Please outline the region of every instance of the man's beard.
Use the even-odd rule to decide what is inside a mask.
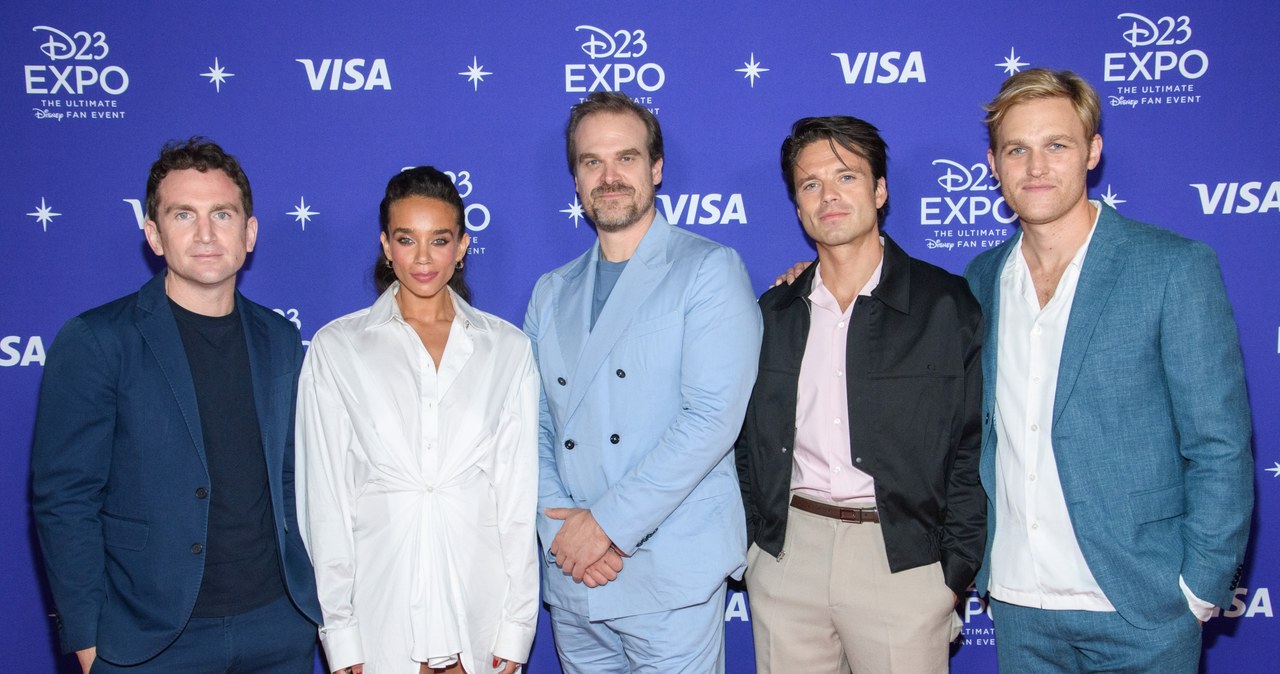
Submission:
[[[613,203],[611,207],[601,207],[597,205],[605,192],[625,193],[634,197],[638,191],[622,183],[600,184],[591,191],[587,206],[587,213],[598,230],[609,233],[617,232],[625,229],[636,223],[641,218],[642,208],[638,200],[633,198],[625,202],[618,200]]]

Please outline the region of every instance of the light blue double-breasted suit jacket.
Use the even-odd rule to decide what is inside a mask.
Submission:
[[[736,251],[672,226],[659,213],[618,279],[593,329],[590,325],[599,243],[570,263],[541,277],[534,290],[523,328],[532,340],[542,382],[538,534],[546,551],[562,523],[544,516],[545,507],[586,507],[627,558],[617,580],[591,590],[561,572],[548,552],[542,557],[544,600],[552,605],[597,620],[652,613],[707,601],[729,576],[742,573],[746,546],[743,510],[731,448],[741,426],[756,372],[762,327],[749,278]]]
[[[186,627],[201,585],[211,491],[202,426],[189,362],[164,286],[163,271],[135,293],[84,313],[65,324],[50,348],[42,382],[31,461],[33,510],[65,652],[96,646],[100,659],[127,666],[149,659],[168,647]],[[312,568],[298,530],[294,486],[294,405],[303,352],[296,328],[282,317],[236,293],[235,300],[244,327],[282,578],[293,603],[314,623],[321,619]]]
[[[1053,411],[1052,444],[1068,511],[1086,563],[1110,602],[1127,622],[1146,629],[1182,616],[1189,609],[1179,586],[1179,575],[1197,597],[1221,607],[1230,605],[1248,535],[1253,501],[1250,417],[1237,332],[1215,254],[1205,245],[1124,217],[1104,204],[1080,274],[1062,349]],[[986,560],[976,582],[980,593],[987,593],[991,546],[997,527],[995,505],[997,443],[995,421],[1001,272],[1021,232],[1006,243],[973,259],[965,274],[985,313],[983,444],[980,475],[988,497],[989,522]]]

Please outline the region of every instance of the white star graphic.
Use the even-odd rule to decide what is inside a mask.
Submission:
[[[482,66],[478,65],[477,57],[473,56],[473,64],[463,71],[456,74],[466,76],[469,82],[473,84],[474,90],[478,91],[478,84],[483,81],[484,77],[493,73],[484,71]]]
[[[568,208],[560,210],[559,212],[567,214],[569,218],[573,219],[575,228],[578,228],[580,222],[584,217],[584,210],[576,197],[575,198],[574,202],[568,205]]]
[[[735,71],[744,73],[744,78],[749,78],[751,87],[754,88],[754,82],[761,77],[761,73],[770,71],[769,69],[760,67],[762,64],[756,62],[753,51],[748,62],[744,62],[744,68],[735,69]]]
[[[295,216],[295,221],[301,223],[304,232],[309,219],[315,215],[319,215],[319,212],[311,211],[309,206],[305,204],[305,197],[300,197],[300,203],[296,206],[294,211],[286,212],[287,215]]]
[[[1114,193],[1110,184],[1108,184],[1106,192],[1101,195],[1101,199],[1105,204],[1114,209],[1116,208],[1118,204],[1126,203],[1126,200],[1121,199]]]
[[[47,232],[47,225],[51,222],[53,218],[62,215],[61,213],[52,212],[52,208],[47,206],[44,196],[42,197],[40,206],[33,212],[27,213],[26,215],[35,217],[37,222],[42,225],[42,230]]]
[[[1265,470],[1273,473],[1273,477],[1280,477],[1280,462],[1276,462],[1272,468],[1266,468]]]
[[[208,73],[201,74],[200,76],[209,78],[210,82],[215,85],[216,92],[220,94],[220,85],[226,81],[226,78],[233,77],[234,74],[225,72],[225,68],[220,65],[216,56],[214,65],[210,68]]]
[[[1029,65],[1029,63],[1023,62],[1016,56],[1013,48],[1011,48],[1009,56],[1005,58],[1004,62],[993,64],[994,66],[1003,68],[1006,75],[1011,75],[1021,71],[1022,67]]]

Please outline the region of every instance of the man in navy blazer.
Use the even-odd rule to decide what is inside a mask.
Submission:
[[[173,672],[311,672],[318,610],[312,571],[298,532],[293,483],[293,410],[302,351],[297,331],[286,319],[236,293],[236,276],[257,238],[250,186],[236,159],[211,142],[197,138],[164,146],[147,182],[146,239],[168,268],[132,294],[86,312],[68,322],[50,347],[42,384],[31,460],[33,507],[64,651],[76,653],[84,671]]]
[[[986,560],[977,580],[979,593],[989,593],[1002,672],[1195,672],[1201,649],[1200,624],[1232,598],[1248,534],[1252,502],[1251,426],[1237,332],[1214,253],[1205,245],[1125,217],[1086,196],[1086,174],[1101,158],[1097,92],[1074,73],[1034,69],[1011,76],[988,107],[989,162],[1010,208],[1020,217],[1021,233],[973,260],[965,274],[985,313],[983,449],[980,468],[989,508]]]
[[[731,448],[740,428],[755,374],[760,345],[761,321],[748,276],[736,251],[671,225],[656,211],[653,192],[662,179],[663,155],[661,131],[655,116],[623,94],[596,92],[574,107],[566,133],[568,158],[580,199],[597,230],[598,242],[578,258],[542,277],[535,288],[523,327],[533,343],[544,391],[541,410],[538,532],[546,554],[542,570],[544,599],[549,603],[557,651],[567,674],[682,672],[704,674],[723,671],[726,576],[741,576],[746,549],[743,508]]]

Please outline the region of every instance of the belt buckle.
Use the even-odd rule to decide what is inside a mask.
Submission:
[[[847,523],[860,524],[867,520],[864,518],[870,509],[854,508],[839,508],[839,519],[843,522]]]

